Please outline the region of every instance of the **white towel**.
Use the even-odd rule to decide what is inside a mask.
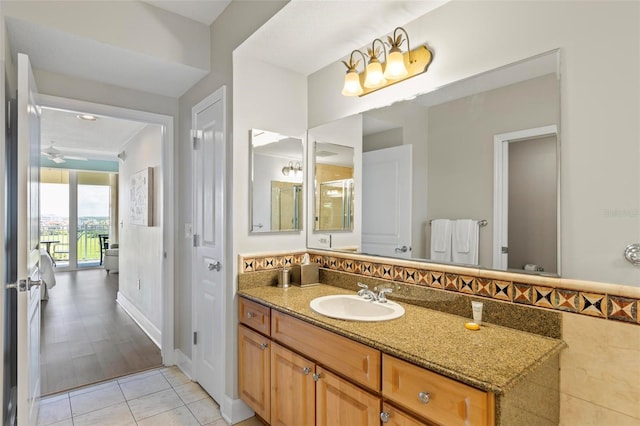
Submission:
[[[447,219],[436,219],[431,221],[431,237],[430,246],[431,248],[430,259],[436,261],[444,261],[451,262],[451,244],[452,232],[451,221]]]
[[[479,226],[477,220],[465,219],[453,221],[452,228],[452,261],[455,263],[459,263],[473,265],[478,265]]]

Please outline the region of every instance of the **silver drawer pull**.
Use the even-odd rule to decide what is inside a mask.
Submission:
[[[430,393],[426,392],[420,392],[418,395],[418,398],[422,404],[428,404],[430,400]]]
[[[268,347],[268,343],[261,343],[259,346],[259,348],[262,350],[264,350]]]
[[[250,319],[254,318],[255,316],[256,315],[252,312],[247,312],[246,315],[247,318]]]
[[[312,377],[315,382],[319,381],[321,377],[321,374],[319,373],[314,373]]]
[[[311,373],[312,369],[309,367],[304,367],[302,370],[302,371],[304,375],[308,375]]]
[[[390,419],[390,412],[381,412],[380,415],[380,419],[382,423],[388,423]]]

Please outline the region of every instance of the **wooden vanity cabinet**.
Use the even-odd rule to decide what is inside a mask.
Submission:
[[[262,418],[272,425],[309,426],[341,425],[358,426],[386,425],[399,426],[467,425],[488,426],[495,424],[494,412],[495,402],[494,395],[474,388],[381,352],[377,350],[283,313],[240,298],[239,353],[239,381],[240,397]],[[265,324],[267,319],[272,320],[270,325]]]
[[[247,403],[256,413],[260,417],[267,420],[270,419],[271,399],[271,379],[270,375],[271,369],[271,343],[269,339],[243,325],[238,325],[238,367],[239,391],[241,399]]]

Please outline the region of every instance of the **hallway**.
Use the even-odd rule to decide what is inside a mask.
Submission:
[[[42,395],[47,395],[161,366],[160,350],[116,302],[119,275],[115,274],[108,275],[104,269],[94,269],[81,271],[61,272],[56,273],[57,285],[49,291],[49,301],[42,301],[41,328],[41,369]]]

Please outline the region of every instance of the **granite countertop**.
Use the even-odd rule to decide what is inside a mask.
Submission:
[[[239,295],[359,342],[477,388],[500,395],[513,386],[544,361],[556,354],[566,345],[563,341],[491,324],[484,324],[479,331],[468,331],[463,325],[471,319],[399,302],[405,309],[405,315],[398,319],[381,322],[361,322],[340,320],[326,317],[311,310],[308,303],[316,297],[334,294],[355,294],[353,292],[329,285],[320,285],[303,288],[294,286],[284,289],[271,286],[240,290]]]

